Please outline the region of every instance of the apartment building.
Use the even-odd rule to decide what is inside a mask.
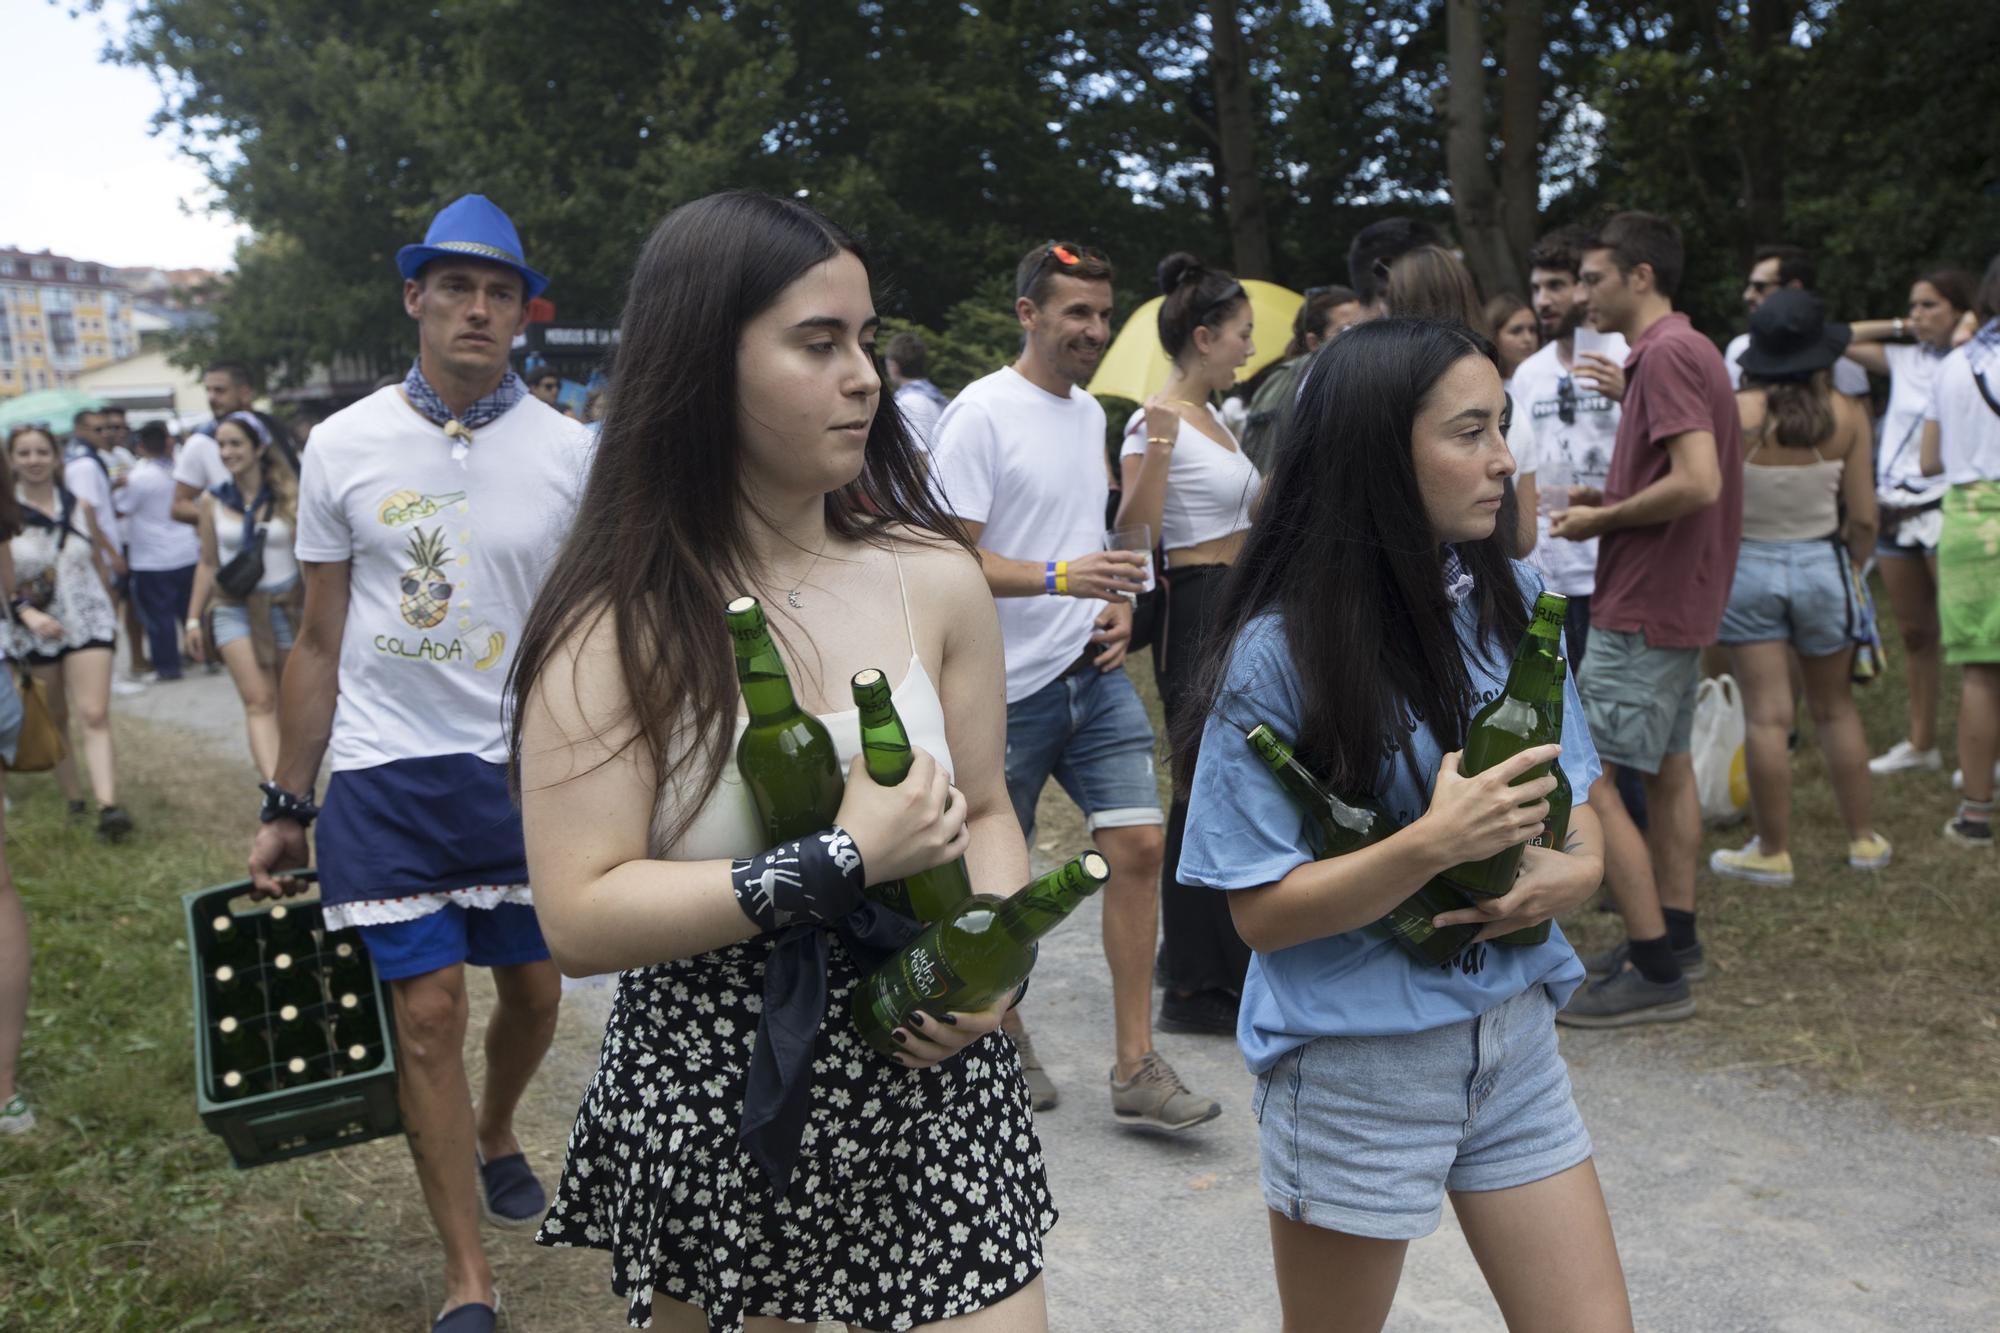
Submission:
[[[138,350],[130,298],[110,267],[50,253],[0,248],[0,399],[34,390],[73,386],[79,373],[127,358]]]

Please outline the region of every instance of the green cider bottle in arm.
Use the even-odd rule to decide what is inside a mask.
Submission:
[[[1108,880],[1108,865],[1098,852],[1085,852],[1007,897],[985,894],[970,895],[950,916],[935,923],[866,978],[854,990],[850,1013],[857,1031],[874,1050],[889,1056],[902,1049],[892,1034],[919,1011],[932,1015],[985,1009],[1018,987],[1034,966],[1037,941]]]
[[[850,683],[859,715],[863,760],[870,777],[881,786],[898,786],[910,772],[914,759],[911,742],[893,702],[891,689],[883,672],[870,668],[856,674]],[[901,913],[927,923],[940,921],[973,894],[965,861],[960,857],[901,880],[867,886],[865,893],[870,898]]]
[[[1529,626],[1516,652],[1503,692],[1475,714],[1468,728],[1461,759],[1461,773],[1468,779],[1532,747],[1556,742],[1560,739],[1559,719],[1552,725],[1548,708],[1551,683],[1558,666],[1567,599],[1559,594],[1544,592],[1537,596]],[[1460,890],[1483,897],[1498,897],[1512,889],[1526,841],[1482,860],[1459,864],[1444,872],[1444,878]],[[1534,767],[1515,782],[1516,786],[1547,776],[1549,765]]]
[[[1293,749],[1261,722],[1245,738],[1293,801],[1305,812],[1314,827],[1316,848],[1323,859],[1346,854],[1386,838],[1398,828],[1392,818],[1370,800],[1355,805],[1336,797],[1296,758]],[[1461,952],[1479,931],[1476,924],[1461,924],[1440,929],[1432,923],[1436,915],[1468,906],[1466,899],[1448,886],[1434,879],[1388,912],[1376,925],[1417,961],[1440,966]]]
[[[1528,845],[1548,848],[1560,852],[1565,851],[1573,797],[1572,787],[1559,761],[1550,768],[1557,785],[1547,798],[1550,809],[1544,828]],[[1558,658],[1550,689],[1548,705],[1553,735],[1559,740],[1562,733],[1564,706],[1564,686],[1567,674],[1566,660]],[[1550,921],[1543,922],[1497,937],[1495,942],[1504,945],[1529,947],[1547,942],[1551,938]]]
[[[772,844],[788,842],[823,829],[835,822],[845,786],[837,750],[825,726],[797,704],[784,663],[773,642],[760,603],[746,595],[727,604],[726,612],[740,687],[748,712],[748,723],[735,751],[738,769],[755,803],[766,834]]]

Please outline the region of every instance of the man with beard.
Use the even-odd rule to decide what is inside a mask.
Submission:
[[[1113,299],[1111,262],[1100,251],[1053,241],[1029,251],[1017,268],[1015,310],[1025,336],[1019,360],[965,388],[940,417],[933,446],[936,475],[947,504],[971,532],[998,607],[1004,642],[1008,723],[1006,778],[1022,831],[1031,835],[1038,796],[1052,775],[1084,811],[1088,830],[1112,869],[1103,897],[1103,943],[1112,980],[1116,1060],[1109,1078],[1113,1115],[1121,1124],[1179,1131],[1218,1116],[1219,1104],[1189,1092],[1152,1043],[1151,976],[1158,939],[1158,877],[1165,847],[1150,723],[1123,668],[1132,628],[1131,596],[1144,588],[1144,556],[1104,548],[1110,495],[1104,409],[1084,390],[1109,339]],[[1058,1096],[1019,1028],[1011,1025],[1037,1109],[1053,1107]]]
[[[1577,281],[1585,229],[1572,226],[1549,232],[1528,252],[1531,298],[1545,344],[1517,367],[1511,390],[1517,413],[1529,413],[1538,452],[1538,539],[1529,561],[1543,573],[1549,589],[1570,599],[1565,632],[1572,670],[1581,664],[1587,640],[1598,549],[1598,541],[1550,541],[1550,514],[1568,506],[1567,486],[1603,489],[1611,460],[1620,416],[1626,341],[1618,334],[1601,335],[1602,353],[1576,354],[1576,334],[1586,311]]]

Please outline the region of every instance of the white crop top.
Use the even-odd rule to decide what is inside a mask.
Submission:
[[[263,547],[263,575],[258,586],[261,591],[287,586],[298,577],[299,570],[294,550],[294,528],[290,520],[274,516],[265,521],[266,532]],[[243,544],[244,522],[241,514],[215,499],[212,508],[217,546],[218,568],[225,565],[240,552]]]
[[[1251,508],[1262,479],[1255,465],[1237,448],[1225,447],[1181,419],[1170,461],[1159,536],[1161,545],[1170,551],[1194,546],[1248,529],[1251,525]],[[1146,453],[1145,412],[1141,408],[1128,422],[1121,449],[1121,458]],[[1212,405],[1207,408],[1218,429],[1228,434],[1228,428]]]
[[[687,792],[689,766],[681,766],[660,785],[649,837],[649,852],[657,859],[695,861],[750,857],[766,850],[766,837],[752,799],[736,765],[733,752],[747,725],[746,715],[734,718],[727,760],[695,819],[672,846],[663,845],[663,836],[687,800],[700,794]],[[892,690],[892,699],[913,744],[931,754],[950,776],[953,772],[940,697],[917,652],[899,556],[897,568],[911,650],[905,673]],[[843,774],[861,749],[858,709],[816,715],[826,726],[836,746]]]

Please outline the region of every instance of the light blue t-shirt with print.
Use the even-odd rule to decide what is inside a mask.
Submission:
[[[1341,933],[1251,958],[1240,1009],[1238,1039],[1251,1071],[1261,1073],[1292,1049],[1321,1036],[1389,1035],[1430,1030],[1476,1017],[1540,983],[1560,1008],[1584,979],[1584,969],[1558,925],[1547,942],[1534,948],[1475,944],[1441,967],[1420,964],[1389,939],[1362,930]],[[1313,859],[1305,817],[1243,738],[1261,720],[1287,739],[1298,737],[1303,715],[1300,682],[1277,613],[1248,623],[1233,646],[1219,708],[1206,725],[1196,768],[1178,877],[1182,882],[1226,890],[1262,887]],[[1443,751],[1430,729],[1404,721],[1409,728],[1393,739],[1374,795],[1401,826],[1425,814]],[[1561,764],[1580,806],[1601,770],[1572,678],[1566,688]],[[1514,645],[1465,654],[1472,684],[1482,704],[1502,691]],[[1456,610],[1462,645],[1474,643],[1478,599],[1469,597]],[[1541,576],[1518,562],[1513,567],[1529,600],[1542,588]]]

